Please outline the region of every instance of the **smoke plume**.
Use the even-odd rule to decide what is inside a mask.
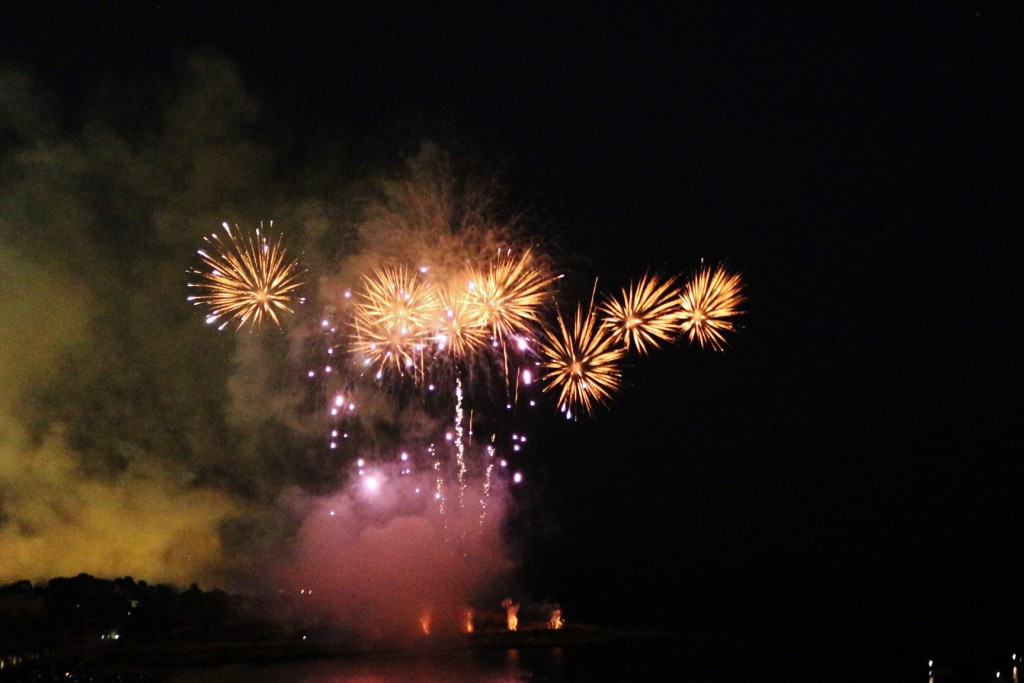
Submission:
[[[0,407],[0,582],[87,573],[103,577],[131,575],[154,582],[217,584],[228,589],[256,579],[269,555],[295,558],[282,574],[327,588],[329,610],[389,614],[380,619],[406,623],[406,609],[464,603],[484,591],[489,579],[509,571],[501,530],[505,502],[496,479],[488,516],[450,509],[445,519],[427,503],[371,508],[360,496],[362,480],[347,469],[357,457],[390,458],[400,443],[423,448],[451,416],[446,405],[410,398],[346,368],[309,380],[309,369],[323,362],[323,321],[344,316],[341,294],[369,264],[430,258],[440,271],[461,267],[518,239],[515,219],[501,219],[491,189],[458,177],[444,151],[428,145],[402,168],[355,182],[333,180],[331,170],[350,160],[300,168],[280,162],[281,149],[260,125],[262,107],[248,94],[234,65],[215,55],[185,58],[158,103],[108,102],[69,122],[51,106],[54,100],[16,67],[0,71]],[[278,328],[220,333],[186,302],[186,270],[197,264],[196,248],[225,221],[251,227],[270,220],[305,267],[305,303]],[[330,396],[344,388],[360,405],[346,429],[352,436],[340,449],[328,449],[325,410]],[[125,111],[156,113],[126,125]],[[426,466],[405,476],[430,480],[435,474]]]

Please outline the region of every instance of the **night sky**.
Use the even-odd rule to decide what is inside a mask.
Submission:
[[[1019,216],[1009,202],[1021,178],[1012,147],[1022,67],[1011,21],[996,4],[973,2],[881,9],[756,10],[621,3],[607,10],[532,8],[310,10],[296,3],[248,3],[232,9],[150,1],[116,9],[7,1],[0,10],[0,98],[2,317],[8,317],[0,366],[23,400],[0,401],[0,449],[0,541],[11,543],[11,501],[26,496],[12,460],[15,420],[38,440],[48,422],[101,417],[69,406],[95,376],[67,380],[70,398],[11,380],[40,337],[18,335],[10,318],[33,259],[84,281],[115,262],[126,274],[89,294],[97,311],[123,296],[116,320],[153,315],[161,289],[136,298],[125,295],[150,267],[184,274],[199,237],[227,221],[273,220],[284,230],[305,215],[291,199],[305,193],[328,205],[369,173],[397,167],[429,140],[501,178],[504,197],[524,214],[528,230],[550,244],[583,297],[595,276],[612,288],[647,271],[679,273],[722,260],[744,275],[748,296],[740,328],[722,354],[679,345],[629,363],[626,387],[592,417],[567,423],[552,406],[516,418],[532,440],[517,462],[526,475],[509,522],[522,563],[517,580],[524,599],[561,602],[569,621],[677,628],[712,649],[789,649],[795,661],[835,661],[850,655],[904,658],[999,656],[1024,648],[1022,389],[1017,290],[1024,248]],[[23,161],[39,139],[51,151],[92,145],[110,128],[131,146],[175,159],[174,134],[225,112],[241,112],[244,155],[212,163],[210,188],[158,189],[100,195],[88,182],[125,183],[75,166],[76,188],[108,199],[87,204],[95,229],[57,258],[59,229],[32,227],[67,220],[68,211],[45,212],[47,187],[67,193],[65,181]],[[233,507],[218,491],[262,502],[285,481],[313,490],[317,465],[306,456],[259,469],[237,452],[203,471],[199,446],[184,458],[212,511]],[[172,104],[196,56],[238,80],[193,110]],[[182,363],[190,357],[188,344],[213,335],[184,306],[184,287],[169,288]],[[57,313],[78,308],[53,281],[39,288]],[[176,165],[205,143],[236,149],[213,134],[182,143]],[[182,256],[155,261],[147,251],[162,240]],[[60,328],[44,365],[65,358]],[[116,381],[100,404],[132,399]],[[224,485],[232,466],[248,468],[243,484]],[[257,174],[279,191],[249,195]],[[227,331],[213,344],[224,359],[233,343]],[[167,216],[185,226],[175,239],[160,220]],[[349,220],[342,209],[322,212],[328,224]],[[158,213],[144,207],[156,195],[170,197]],[[47,115],[45,124],[24,103],[29,98]],[[82,154],[79,164],[94,164],[103,154]],[[194,439],[217,431],[202,423]],[[123,361],[147,363],[143,351]],[[144,229],[125,218],[144,215]]]

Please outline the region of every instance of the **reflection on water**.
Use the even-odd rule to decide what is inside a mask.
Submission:
[[[169,677],[168,683],[405,683],[411,681],[422,683],[519,683],[525,681],[558,683],[612,681],[663,681],[666,671],[680,671],[677,650],[669,643],[652,644],[632,643],[627,645],[546,647],[421,653],[399,653],[362,655],[323,660],[269,664],[238,665],[220,668],[179,672]]]
[[[394,683],[412,681],[424,683],[449,683],[454,680],[470,683],[516,683],[529,680],[562,681],[556,654],[549,650],[541,650],[525,658],[519,649],[484,653],[454,652],[424,655],[408,653],[383,655],[371,655],[279,664],[241,665],[183,673],[170,677],[169,683],[327,683]]]

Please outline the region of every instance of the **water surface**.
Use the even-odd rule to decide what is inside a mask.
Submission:
[[[463,650],[423,653],[408,652],[367,654],[298,662],[247,664],[178,672],[168,679],[169,683],[407,683],[513,683],[522,681],[541,682],[612,682],[633,681],[639,683],[670,680],[685,680],[684,670],[690,666],[679,644],[661,643],[623,643],[484,650]]]

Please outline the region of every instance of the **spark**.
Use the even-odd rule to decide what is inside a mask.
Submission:
[[[227,240],[222,240],[216,233],[204,239],[214,251],[202,249],[198,252],[206,269],[190,268],[189,273],[198,279],[187,284],[205,292],[187,298],[195,305],[207,306],[212,310],[205,320],[211,325],[223,319],[218,329],[222,330],[233,320],[237,321],[237,330],[249,323],[251,330],[268,318],[280,326],[279,312],[293,312],[291,305],[296,298],[296,290],[303,284],[299,279],[300,268],[297,260],[287,260],[281,236],[275,241],[268,240],[257,228],[254,234],[235,233],[224,223]]]
[[[463,507],[466,482],[467,469],[465,459],[465,444],[463,424],[464,419],[463,400],[463,394],[461,378],[456,378],[456,407],[455,418],[456,440],[455,444],[457,468],[457,476],[459,487],[459,505],[460,509]]]
[[[428,453],[433,460],[433,468],[435,472],[435,492],[434,497],[438,504],[439,512],[447,530],[447,521],[445,515],[445,500],[443,495],[444,485],[444,475],[442,469],[441,461],[437,453],[435,445],[431,444],[428,449]]]
[[[735,329],[730,318],[743,313],[738,307],[745,299],[743,282],[738,274],[729,273],[721,265],[713,269],[702,265],[684,287],[679,297],[679,308],[680,331],[688,337],[692,344],[695,340],[701,347],[708,346],[716,350],[722,350],[726,342],[724,334]]]
[[[559,310],[556,317],[560,334],[547,336],[541,343],[545,358],[540,364],[543,371],[541,379],[546,382],[545,391],[558,388],[560,393],[558,401],[561,410],[568,413],[578,406],[591,413],[594,401],[605,402],[621,385],[621,375],[619,365],[625,350],[615,345],[611,335],[597,324],[592,297],[589,308],[584,312],[580,304],[577,308],[571,331]]]
[[[625,344],[627,350],[634,348],[642,354],[646,354],[649,348],[656,348],[673,340],[677,331],[679,290],[674,286],[676,277],[664,278],[645,274],[639,281],[622,290],[621,298],[607,298],[598,308],[604,316],[600,326],[610,331],[614,340]]]
[[[494,469],[494,460],[495,452],[494,442],[496,435],[492,434],[490,443],[486,446],[487,463],[483,487],[483,496],[480,503],[481,514],[479,520],[482,529],[487,513],[487,502],[490,496],[491,488],[491,482]]]

